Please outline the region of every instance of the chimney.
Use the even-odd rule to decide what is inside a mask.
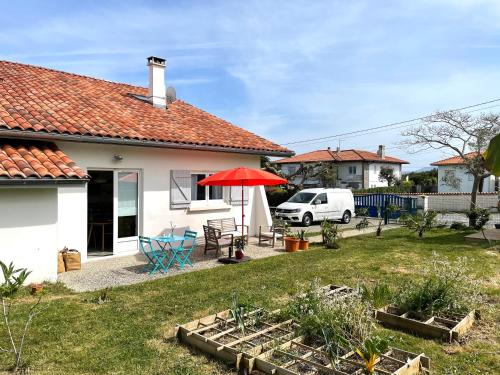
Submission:
[[[379,145],[378,152],[377,150],[377,155],[382,159],[386,158],[385,157],[385,146],[383,145]]]
[[[150,100],[154,107],[162,108],[166,109],[166,98],[165,75],[165,65],[166,60],[158,57],[151,56],[147,58],[147,65],[149,68],[149,80],[148,99]]]

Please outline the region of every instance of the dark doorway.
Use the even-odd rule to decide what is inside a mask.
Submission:
[[[113,251],[113,200],[114,194],[113,175],[113,171],[88,171],[91,178],[87,186],[88,196],[88,256],[103,255],[112,255]]]

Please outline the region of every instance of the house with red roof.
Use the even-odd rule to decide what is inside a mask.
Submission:
[[[385,154],[385,146],[380,145],[376,153],[362,150],[351,149],[347,150],[331,150],[330,148],[322,150],[318,150],[296,155],[292,157],[279,159],[274,162],[280,167],[285,176],[290,176],[297,172],[302,164],[332,163],[336,167],[337,179],[335,187],[356,189],[380,187],[387,186],[387,181],[379,179],[380,169],[384,167],[393,169],[395,177],[400,179],[402,174],[402,165],[408,162]],[[321,181],[316,178],[308,178],[304,181],[304,185],[308,187],[321,187]],[[297,181],[301,179],[300,177],[294,177]]]
[[[438,193],[470,193],[472,190],[474,178],[465,168],[465,159],[459,156],[455,156],[431,163],[432,166],[438,167]],[[496,192],[500,191],[500,177],[492,175],[484,178],[479,187],[479,192]],[[467,158],[474,158],[479,154],[476,152],[471,152],[464,155]]]
[[[148,88],[98,79],[35,66],[0,60],[0,249],[2,260],[32,270],[31,280],[52,280],[56,279],[57,251],[65,247],[80,251],[83,262],[102,255],[117,256],[136,253],[138,249],[138,235],[159,235],[172,227],[188,227],[200,233],[207,219],[234,217],[238,220],[243,204],[252,230],[260,224],[270,224],[270,216],[264,192],[260,187],[246,189],[242,200],[241,190],[218,187],[199,187],[197,182],[214,172],[239,166],[259,168],[261,156],[289,156],[294,154],[285,148],[176,98],[174,90],[165,88],[165,59],[150,56],[147,60],[149,79]]]

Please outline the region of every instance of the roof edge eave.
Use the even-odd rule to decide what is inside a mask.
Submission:
[[[185,144],[181,143],[160,141],[142,140],[118,138],[106,137],[100,137],[84,135],[71,134],[49,133],[44,133],[35,131],[4,129],[0,129],[0,137],[20,139],[30,140],[51,141],[60,141],[122,145],[148,147],[167,148],[206,151],[246,154],[281,157],[288,157],[296,154],[290,150],[287,151],[250,149],[207,145]]]

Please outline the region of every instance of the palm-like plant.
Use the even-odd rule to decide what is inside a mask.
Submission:
[[[418,213],[415,215],[409,215],[403,218],[402,222],[406,227],[415,232],[417,232],[419,237],[423,237],[424,232],[429,230],[433,228],[435,223],[436,215],[437,217],[437,212],[431,210],[423,213]]]

